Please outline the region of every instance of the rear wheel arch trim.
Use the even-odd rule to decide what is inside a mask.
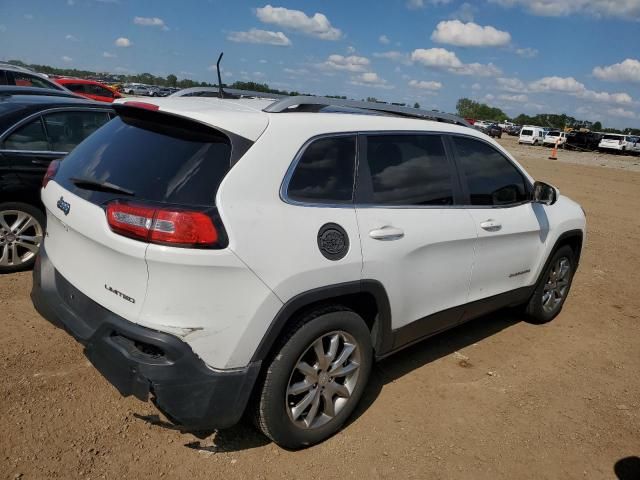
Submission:
[[[391,323],[391,310],[388,296],[383,285],[378,280],[360,280],[319,287],[299,294],[293,297],[284,304],[271,322],[252,357],[250,362],[263,361],[271,352],[273,347],[291,322],[295,322],[296,314],[308,306],[322,302],[330,303],[334,299],[345,296],[363,293],[369,294],[375,299],[377,314],[371,327],[372,343],[377,356],[391,349],[392,338]]]

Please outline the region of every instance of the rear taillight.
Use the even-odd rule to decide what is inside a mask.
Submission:
[[[45,188],[50,180],[54,178],[58,170],[60,162],[59,160],[55,160],[50,163],[44,176],[42,182],[42,188]]]
[[[201,211],[185,210],[143,205],[117,201],[110,203],[107,207],[107,219],[111,230],[123,236],[151,243],[163,244],[182,247],[221,247],[219,232],[210,216]]]

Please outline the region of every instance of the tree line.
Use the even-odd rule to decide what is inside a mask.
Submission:
[[[640,135],[640,129],[636,128],[626,128],[622,130],[611,128],[605,128],[600,121],[593,122],[586,120],[577,119],[571,116],[564,114],[558,114],[544,113],[531,116],[524,114],[520,114],[515,117],[510,117],[499,108],[490,106],[486,104],[466,98],[460,98],[456,105],[457,114],[463,117],[468,118],[499,121],[509,120],[518,125],[534,125],[558,129],[571,128],[585,128],[594,131],[612,133],[625,133],[635,135]]]

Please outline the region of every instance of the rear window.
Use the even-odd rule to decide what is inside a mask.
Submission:
[[[622,139],[624,137],[622,137],[618,135],[604,135],[603,139],[608,140],[615,140],[617,141]]]
[[[556,131],[551,131],[547,133],[547,136],[553,136],[555,137],[560,135],[560,132]]]
[[[77,187],[72,178],[98,182],[107,182],[135,193],[128,199],[194,206],[214,206],[216,192],[223,178],[230,168],[231,145],[229,139],[218,131],[196,123],[157,113],[154,121],[144,112],[140,117],[117,117],[83,141],[62,161],[55,180],[65,188],[93,203],[100,204],[121,196],[117,193],[89,190]]]
[[[528,129],[523,129],[520,135],[531,136],[533,135],[533,131]]]

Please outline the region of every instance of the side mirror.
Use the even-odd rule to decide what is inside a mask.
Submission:
[[[553,205],[557,201],[559,194],[559,190],[553,186],[549,184],[543,182],[535,181],[533,188],[533,202],[542,204],[547,205]]]

